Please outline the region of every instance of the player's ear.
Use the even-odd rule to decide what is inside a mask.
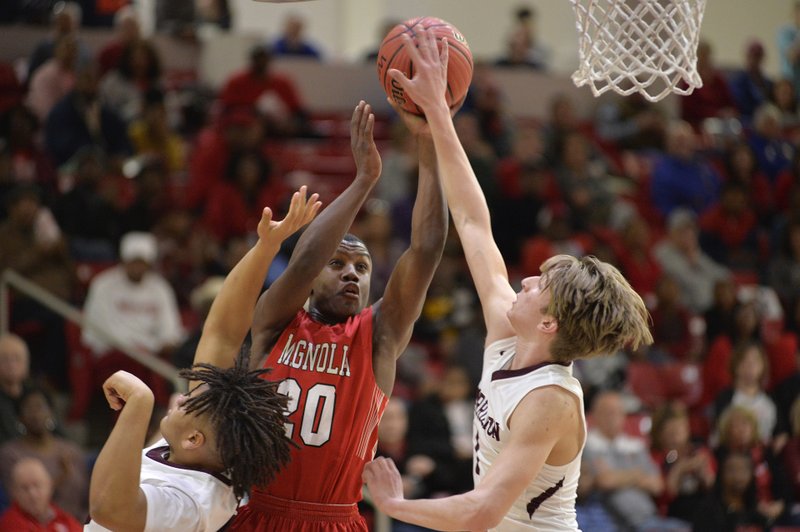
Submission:
[[[556,319],[552,316],[545,315],[540,322],[537,327],[540,331],[549,334],[555,334],[558,330],[558,323]]]
[[[182,440],[181,444],[183,449],[188,450],[196,449],[202,447],[205,442],[205,435],[199,430],[194,429]]]

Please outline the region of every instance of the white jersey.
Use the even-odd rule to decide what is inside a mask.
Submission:
[[[167,531],[184,532],[214,532],[222,528],[235,513],[238,504],[229,481],[221,475],[211,473],[172,464],[166,460],[168,449],[166,441],[161,439],[154,445],[143,450],[140,486],[144,493],[147,501],[147,510],[145,532]],[[92,521],[84,527],[84,532],[97,532],[108,530]]]
[[[474,436],[476,444],[473,465],[474,482],[477,486],[503,448],[510,435],[508,423],[510,418],[520,401],[532,390],[545,386],[559,385],[580,399],[581,415],[583,419],[583,397],[581,385],[572,375],[572,364],[547,363],[514,370],[509,369],[515,355],[516,337],[496,341],[485,349],[483,372],[477,395],[474,424]],[[549,531],[578,530],[575,509],[576,492],[579,478],[582,452],[578,452],[575,459],[563,466],[552,466],[545,463],[538,474],[515,502],[500,524],[492,530],[507,532],[512,531]]]

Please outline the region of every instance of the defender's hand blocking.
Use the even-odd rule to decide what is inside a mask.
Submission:
[[[415,72],[412,79],[407,78],[403,73],[395,69],[389,70],[389,75],[395,80],[424,112],[437,105],[447,106],[446,96],[447,84],[448,44],[446,39],[442,38],[442,49],[440,54],[437,47],[436,39],[433,33],[421,28],[417,33],[418,48],[414,43],[410,36],[404,33],[401,37],[405,42],[405,48],[408,52],[414,65]]]
[[[128,401],[134,396],[147,397],[152,401],[153,397],[153,393],[142,380],[130,373],[120,370],[111,375],[103,384],[103,390],[110,407],[114,410],[121,410]]]
[[[310,198],[307,198],[307,188],[305,185],[293,194],[288,213],[282,221],[272,221],[272,210],[268,207],[263,209],[262,216],[257,228],[258,237],[265,242],[272,242],[279,245],[287,238],[299,229],[310,222],[317,214],[321,206],[317,193],[312,194]]]
[[[385,505],[390,500],[403,498],[403,485],[401,476],[396,466],[392,460],[387,458],[379,457],[366,464],[362,476],[363,481],[368,487],[374,503],[380,510],[385,511]]]
[[[363,175],[376,180],[380,175],[382,168],[382,162],[373,137],[375,118],[370,105],[361,100],[356,107],[352,115],[350,128],[351,146],[357,169],[358,175]]]

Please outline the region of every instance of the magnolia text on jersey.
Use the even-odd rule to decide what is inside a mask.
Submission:
[[[305,340],[294,340],[294,334],[290,334],[277,362],[297,369],[350,377],[350,366],[348,356],[349,345],[340,345],[336,343],[315,343]]]
[[[478,421],[488,435],[498,441],[499,441],[499,423],[488,414],[488,407],[489,409],[488,399],[482,391],[478,390],[478,394],[476,399],[475,414]]]

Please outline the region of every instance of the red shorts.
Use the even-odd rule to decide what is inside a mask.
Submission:
[[[283,532],[287,531],[308,532],[367,532],[368,528],[364,519],[359,513],[356,504],[321,504],[289,500],[259,494],[257,498],[251,499],[247,505],[239,509],[227,531],[270,531]]]

